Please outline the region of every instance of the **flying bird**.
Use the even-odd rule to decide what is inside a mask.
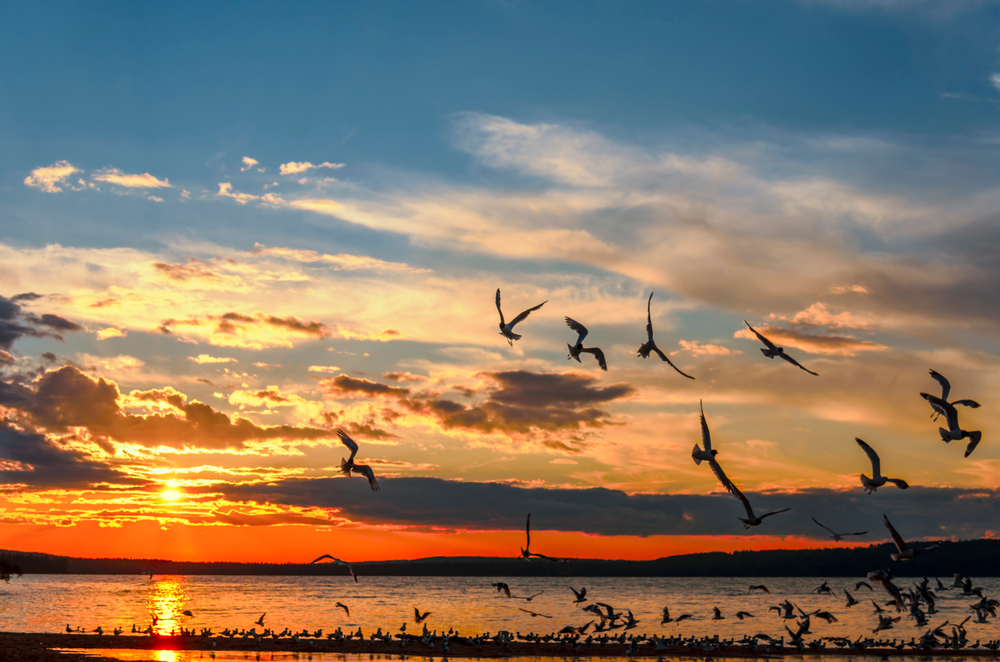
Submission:
[[[702,461],[707,461],[712,462],[719,451],[712,449],[710,433],[704,413],[703,408],[703,402],[700,400],[700,418],[703,449],[696,443],[692,452],[692,457],[696,465],[700,465]]]
[[[346,615],[349,617],[350,615],[349,607],[345,604],[341,602],[337,602],[336,604],[335,602],[335,608],[340,608],[344,610]]]
[[[534,612],[523,608],[518,609],[529,614],[533,617],[540,617],[549,618],[549,619],[553,618],[552,616]]]
[[[953,405],[972,401],[958,401],[954,403],[948,403],[943,399],[927,393],[922,392],[920,396],[930,403],[935,412],[946,417],[948,429],[939,428],[940,437],[946,444],[953,440],[970,439],[963,457],[968,457],[980,443],[982,435],[982,431],[966,431],[959,425],[957,408]]]
[[[754,513],[749,501],[734,484],[732,490],[735,494],[742,502],[748,518],[738,518],[743,523],[745,528],[749,529],[751,527],[760,525],[764,519],[770,516],[786,512],[791,508],[786,508],[766,513],[758,517]]]
[[[578,604],[586,601],[586,595],[587,591],[586,587],[582,587],[580,591],[577,590],[570,586],[571,590],[576,597],[574,604]]]
[[[358,579],[354,572],[353,568],[350,564],[328,554],[325,554],[310,562],[310,564],[314,564],[324,559],[330,559],[334,563],[340,565],[346,566],[350,574],[355,580],[357,584]]]
[[[501,582],[493,583],[492,582],[492,586],[496,588],[498,592],[502,592],[506,594],[507,598],[511,598],[511,592],[508,584]]]
[[[788,362],[813,375],[818,377],[818,374],[806,368],[799,363],[785,352],[784,348],[776,346],[768,339],[753,328],[745,319],[744,322],[748,327],[766,347],[759,350],[767,357],[771,359],[777,356]]]
[[[189,617],[193,617],[193,613],[189,610],[185,610],[181,612],[183,613],[182,614]]]
[[[545,559],[549,561],[557,562],[561,561],[561,559],[545,556],[547,555],[530,552],[530,513],[528,513],[526,523],[526,544],[525,548],[522,548],[520,557],[526,560],[530,560],[531,557],[536,557]]]
[[[644,359],[648,357],[651,352],[655,352],[663,361],[668,363],[673,369],[683,376],[693,380],[695,378],[685,373],[678,368],[670,360],[656,345],[653,339],[653,332],[651,320],[650,306],[653,293],[651,292],[647,305],[647,321],[646,330],[648,339],[646,343],[643,343],[637,351],[637,355]]]
[[[843,536],[856,535],[864,535],[868,533],[868,531],[851,533],[837,533],[828,527],[822,524],[814,517],[810,518],[818,525],[826,530],[832,534],[832,540],[840,542],[843,538]]]
[[[669,608],[665,606],[662,612],[662,617],[661,624],[664,624],[672,622],[679,622],[684,620],[694,618],[691,614],[686,613],[681,615],[676,618],[671,618],[669,614]]]
[[[928,549],[934,548],[940,545],[940,542],[921,549],[910,549],[907,544],[893,526],[885,513],[883,519],[884,524],[889,531],[891,537],[899,553],[891,553],[890,556],[893,561],[901,561],[908,560]]]
[[[421,615],[418,608],[414,607],[414,614],[415,622],[418,624],[422,623],[425,620],[430,616],[432,612],[426,612]]]
[[[759,590],[765,593],[770,594],[770,590],[764,585],[750,585],[748,588],[748,594],[756,590]]]
[[[537,305],[522,312],[509,322],[505,324],[503,313],[501,309],[501,295],[499,287],[496,293],[496,305],[500,318],[499,328],[501,333],[512,347],[513,341],[520,340],[522,336],[513,332],[514,326],[523,321],[534,311],[542,307],[547,301],[547,300]]]
[[[588,334],[588,330],[583,325],[569,317],[565,317],[566,325],[579,334],[575,345],[567,344],[569,351],[568,359],[575,359],[581,364],[580,353],[589,353],[594,355],[601,369],[607,372],[607,365],[604,353],[600,348],[585,348],[582,344],[583,340]]]
[[[743,620],[748,617],[753,618],[754,616],[752,613],[744,611],[737,611],[736,616],[739,620]]]
[[[379,486],[371,466],[355,463],[354,459],[359,449],[357,443],[352,439],[348,435],[344,430],[338,429],[337,434],[343,445],[352,451],[350,457],[345,461],[342,457],[340,468],[344,476],[350,477],[353,471],[359,472],[367,477],[370,486],[373,491],[379,491]]]
[[[544,593],[544,590],[529,596],[512,596],[512,597],[525,600],[527,602],[531,602],[535,598]]]
[[[905,607],[902,597],[900,589],[893,584],[891,580],[892,578],[891,573],[882,570],[870,572],[867,577],[870,581],[874,581],[881,584],[894,600],[898,611]],[[878,610],[878,605],[875,606]]]
[[[929,372],[932,378],[939,382],[942,387],[942,394],[939,399],[947,403],[951,388],[950,382],[939,373],[930,368]],[[977,408],[981,406],[978,402],[970,399],[963,399],[950,402],[949,404],[966,406],[972,408]],[[932,415],[936,421],[937,417],[945,413],[936,409]]]
[[[266,614],[266,612],[262,613],[261,617],[256,621],[255,622],[256,625],[259,625],[263,627],[264,623],[264,618]]]
[[[873,476],[869,478],[862,473],[860,477],[861,482],[866,491],[870,494],[886,484],[887,482],[891,482],[901,489],[907,489],[909,486],[905,480],[900,479],[888,478],[881,475],[880,468],[880,459],[876,452],[864,441],[856,437],[855,440],[868,457],[871,463]]]

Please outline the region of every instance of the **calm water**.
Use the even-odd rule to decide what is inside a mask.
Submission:
[[[421,628],[413,623],[413,606],[433,613],[426,621],[431,630],[454,628],[463,634],[499,630],[545,633],[591,621],[591,615],[580,610],[569,587],[588,587],[587,598],[611,604],[618,610],[630,609],[640,622],[637,633],[719,634],[729,638],[762,632],[777,636],[785,633],[782,620],[767,608],[788,599],[808,612],[821,608],[834,613],[840,622],[828,624],[813,617],[811,629],[816,637],[870,633],[877,622],[870,599],[883,603],[889,598],[883,591],[854,590],[854,581],[840,578],[827,580],[838,595],[818,595],[813,591],[824,580],[815,578],[710,579],[700,578],[430,578],[362,577],[360,584],[343,577],[159,576],[152,580],[144,576],[98,575],[26,575],[0,587],[0,631],[62,632],[67,625],[91,630],[99,625],[107,632],[118,626],[130,632],[133,623],[144,629],[155,613],[161,633],[176,628],[250,629],[265,611],[265,626],[274,629],[308,630],[363,629],[366,635],[380,627],[395,633],[404,621],[410,633]],[[957,623],[972,613],[968,606],[979,600],[952,592],[939,593],[938,614],[930,617],[930,624]],[[986,624],[966,623],[970,641],[1000,638],[1000,620]],[[896,629],[879,634],[908,639],[922,633],[905,614]],[[516,596],[543,592],[531,602],[507,598],[490,586],[491,581],[507,581]],[[690,612],[694,620],[660,626],[661,610],[667,604],[673,617]],[[974,581],[990,597],[1000,595],[1000,580],[993,578]],[[767,584],[772,594],[746,594],[749,584]],[[862,602],[850,609],[845,608],[844,587]],[[736,610],[750,611],[755,617],[740,622],[735,617]],[[726,620],[712,621],[712,606],[720,607]],[[349,617],[333,605],[339,601],[351,607]],[[517,608],[522,607],[554,618],[533,617]],[[894,582],[905,590],[914,580],[901,578]],[[190,609],[194,617],[180,615]]]

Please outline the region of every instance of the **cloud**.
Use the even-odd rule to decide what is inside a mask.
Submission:
[[[314,366],[316,365],[307,367],[307,372],[318,373],[332,373],[339,372],[341,368],[334,366]]]
[[[59,184],[63,183],[71,176],[75,173],[84,172],[71,164],[67,161],[63,160],[57,162],[50,166],[37,168],[23,181],[26,186],[37,188],[48,193],[55,193],[63,191]]]
[[[199,364],[207,364],[230,363],[238,363],[237,359],[230,357],[215,357],[205,354],[200,354],[196,357],[188,357],[189,360]]]
[[[252,254],[277,257],[304,263],[322,263],[330,266],[337,270],[360,270],[365,269],[391,273],[395,272],[432,273],[431,269],[418,269],[402,263],[388,262],[368,256],[345,254],[329,255],[310,250],[273,247],[268,248],[256,242]]]
[[[280,174],[285,175],[290,175],[302,173],[312,169],[323,168],[338,169],[344,167],[344,163],[334,163],[326,162],[316,165],[309,162],[290,162],[285,164],[280,164]]]
[[[683,350],[690,352],[695,356],[726,356],[743,353],[740,351],[731,349],[720,345],[704,343],[697,341],[678,340],[679,344]]]
[[[233,199],[242,206],[249,202],[258,201],[261,205],[273,207],[285,206],[285,200],[280,196],[270,193],[259,196],[245,193],[234,192],[232,188],[232,184],[228,182],[223,182],[219,184],[219,190],[216,195],[220,197],[227,197]]]
[[[328,393],[344,397],[376,397],[391,396],[404,397],[410,394],[410,390],[402,387],[395,387],[364,379],[351,377],[346,375],[339,375],[333,378],[322,380],[321,384]]]
[[[862,352],[879,352],[889,350],[887,346],[869,340],[860,340],[850,336],[815,334],[796,330],[764,325],[754,328],[778,346],[789,346],[813,354],[832,356],[854,356]],[[748,329],[740,329],[734,333],[734,338],[741,338],[757,341],[756,336]]]
[[[105,340],[111,338],[117,338],[126,337],[127,332],[117,328],[111,327],[97,330],[96,336],[98,340]]]
[[[240,173],[251,169],[259,163],[258,161],[250,157],[242,157],[242,162],[244,166],[240,168]],[[260,168],[256,170],[259,172],[263,172],[264,168]]]
[[[175,319],[171,318],[161,321],[159,329],[164,334],[183,334],[197,331],[199,336],[216,346],[260,349],[270,346],[293,346],[293,341],[309,338],[320,339],[329,337],[333,331],[329,326],[317,321],[304,321],[293,316],[282,317],[259,312],[248,314],[236,312],[229,312],[219,315],[209,315],[203,318]]]
[[[994,88],[1000,91],[1000,72],[997,72],[990,75],[989,79]]]
[[[63,340],[61,336],[51,331],[35,328],[40,326],[57,331],[78,331],[84,329],[79,325],[58,315],[44,314],[40,316],[24,311],[18,301],[34,301],[38,295],[29,294],[16,296],[10,299],[0,296],[0,349],[9,350],[18,339],[25,336],[38,338],[47,337]]]
[[[128,188],[140,188],[144,189],[155,188],[162,188],[173,187],[166,179],[161,180],[148,173],[140,174],[128,174],[116,168],[106,168],[97,171],[91,175],[92,179]]]

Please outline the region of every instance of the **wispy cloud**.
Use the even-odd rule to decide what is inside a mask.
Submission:
[[[57,193],[63,190],[59,185],[65,183],[69,177],[76,173],[83,172],[82,170],[72,165],[67,160],[61,160],[50,166],[37,168],[23,181],[25,185],[30,187],[37,188],[48,193]]]
[[[168,188],[173,186],[165,179],[162,180],[148,173],[138,174],[128,174],[116,168],[106,168],[97,171],[91,175],[92,179],[128,188],[138,188],[142,189],[157,188]]]
[[[288,175],[299,174],[312,169],[324,168],[337,169],[344,167],[345,163],[337,163],[325,162],[315,165],[309,162],[290,162],[280,165],[280,175]]]

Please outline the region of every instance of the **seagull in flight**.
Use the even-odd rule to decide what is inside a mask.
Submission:
[[[508,341],[512,347],[513,341],[520,340],[522,336],[513,332],[514,326],[523,321],[534,311],[542,307],[547,301],[547,300],[537,305],[522,312],[513,319],[509,323],[505,323],[504,317],[501,308],[501,295],[499,287],[496,293],[496,305],[500,318],[499,326],[500,332]]]
[[[964,455],[966,459],[975,449],[981,440],[982,431],[967,431],[961,428],[959,424],[957,408],[953,405],[973,402],[969,400],[950,403],[943,399],[924,392],[919,395],[929,402],[936,413],[945,416],[949,429],[938,428],[942,441],[948,443],[953,440],[970,439]]]
[[[347,567],[351,576],[355,579],[356,583],[358,583],[358,579],[354,572],[353,568],[350,564],[328,554],[325,554],[321,556],[310,562],[310,564],[314,564],[324,559],[329,559],[335,564],[342,565]]]
[[[759,350],[767,357],[771,359],[777,356],[790,363],[815,376],[819,374],[805,368],[785,352],[784,348],[776,346],[768,339],[753,328],[745,319],[744,322],[748,327],[766,347]]]
[[[255,622],[256,625],[259,625],[263,627],[264,623],[263,623],[266,612],[262,613],[261,617],[256,621]]]
[[[759,590],[767,594],[771,593],[769,589],[764,585],[750,585],[748,589],[748,594],[755,590]]]
[[[575,345],[567,344],[569,351],[568,359],[574,359],[581,363],[580,354],[585,353],[593,354],[602,370],[607,371],[607,365],[604,353],[600,348],[587,348],[583,347],[582,343],[584,339],[588,334],[588,329],[578,322],[569,317],[565,317],[566,325],[579,334]]]
[[[890,556],[893,561],[901,561],[908,560],[928,549],[936,548],[940,545],[940,541],[930,546],[920,549],[910,549],[907,544],[893,526],[885,513],[883,519],[884,524],[889,531],[891,537],[899,553],[891,553]]]
[[[533,617],[540,617],[549,618],[549,619],[553,618],[552,616],[534,612],[526,609],[520,608],[518,609],[529,614]]]
[[[884,486],[887,482],[891,482],[901,489],[907,489],[909,486],[906,480],[883,477],[880,472],[880,459],[876,452],[864,441],[856,437],[855,440],[864,451],[868,457],[872,465],[872,470],[873,476],[869,478],[863,474],[860,475],[861,483],[869,494],[877,490],[878,487]]]
[[[422,623],[426,618],[430,616],[432,612],[425,612],[422,616],[418,608],[414,607],[415,621],[418,624]]]
[[[349,478],[354,471],[362,474],[367,477],[370,486],[373,491],[379,491],[379,486],[371,466],[355,463],[354,459],[359,449],[357,444],[343,429],[338,429],[337,434],[344,446],[351,450],[351,456],[345,461],[342,457],[340,468],[342,473]]]
[[[576,597],[574,604],[578,604],[587,601],[586,596],[587,591],[586,587],[582,587],[580,591],[577,590],[570,586],[571,590]]]
[[[344,610],[346,615],[349,617],[350,613],[349,611],[349,607],[345,604],[341,602],[337,602],[336,604],[335,602],[335,608],[340,608]]]
[[[951,388],[950,382],[944,377],[934,370],[930,368],[929,372],[932,378],[939,382],[942,387],[942,394],[939,398],[947,403]],[[972,408],[978,408],[982,405],[975,401],[970,399],[964,399],[951,402],[948,404],[966,406]],[[945,414],[935,408],[935,410],[932,416],[936,421],[938,416]]]
[[[695,445],[692,452],[692,457],[696,465],[700,465],[702,461],[713,462],[715,457],[719,452],[712,449],[710,435],[703,409],[703,402],[700,400],[700,415],[703,449],[696,444]]]
[[[525,548],[522,548],[520,557],[526,560],[530,560],[531,557],[536,557],[548,560],[549,561],[558,562],[563,560],[536,553],[530,552],[530,513],[528,513],[526,523],[526,544]]]
[[[665,606],[663,609],[662,616],[661,625],[672,622],[679,622],[684,620],[694,618],[691,614],[686,613],[681,615],[676,618],[671,618],[669,614],[669,608]]]
[[[742,501],[748,518],[738,518],[743,523],[745,528],[749,529],[751,527],[760,525],[764,519],[770,516],[786,512],[791,508],[786,508],[779,510],[766,513],[758,517],[754,513],[748,499],[739,490],[734,484],[731,491]]]
[[[826,530],[832,534],[832,539],[839,542],[843,540],[843,536],[856,535],[858,536],[867,534],[868,531],[861,532],[847,533],[837,533],[828,527],[822,524],[814,517],[811,519],[818,525]]]
[[[511,592],[508,584],[503,582],[498,582],[490,584],[497,589],[497,592],[502,592],[506,594],[507,598],[511,598]]]
[[[638,356],[644,359],[648,357],[651,352],[655,352],[664,362],[666,362],[681,375],[690,379],[696,379],[677,368],[670,360],[656,345],[653,339],[653,332],[651,320],[650,306],[653,293],[651,292],[647,305],[647,321],[646,330],[648,339],[646,343],[643,343],[637,351]]]

